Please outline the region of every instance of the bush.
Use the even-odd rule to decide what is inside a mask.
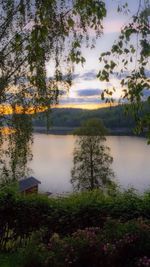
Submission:
[[[1,250],[11,250],[16,251],[18,247],[24,247],[24,249],[17,253],[21,254],[21,260],[20,267],[29,267],[33,266],[38,267],[65,267],[69,266],[78,267],[98,267],[102,266],[109,267],[139,267],[150,266],[150,193],[148,192],[142,195],[137,194],[134,190],[130,190],[123,192],[113,192],[111,195],[105,194],[100,191],[87,192],[80,194],[72,194],[71,196],[62,198],[49,198],[38,195],[34,196],[23,196],[10,189],[6,189],[0,192],[0,240]]]
[[[150,252],[150,223],[147,221],[139,220],[122,223],[118,221],[109,219],[105,224],[104,228],[98,227],[92,227],[80,230],[80,229],[70,235],[63,237],[59,236],[56,232],[52,235],[47,243],[42,242],[35,248],[41,248],[38,256],[33,258],[34,250],[33,251],[33,255],[31,256],[31,251],[27,249],[25,254],[27,259],[32,258],[32,265],[23,265],[23,267],[37,266],[38,267],[70,267],[68,266],[77,267],[99,267],[103,266],[108,267],[127,267],[150,266],[149,262]],[[42,260],[42,265],[38,265],[37,259],[39,259],[39,254]],[[41,236],[41,240],[43,240],[43,233]]]
[[[45,261],[48,256],[47,250],[45,248],[40,239],[40,235],[41,233],[39,230],[39,233],[37,233],[33,234],[30,240],[30,241],[24,249],[20,249],[19,252],[21,260],[20,262],[20,266],[23,267],[42,267],[46,266]]]
[[[150,218],[150,193],[146,193],[141,196],[132,190],[130,190],[123,192],[114,192],[110,195],[106,195],[100,191],[96,191],[74,194],[68,197],[60,198],[48,198],[40,195],[32,196],[23,196],[8,189],[0,192],[0,242],[1,250],[14,250],[22,245],[26,239],[30,238],[31,234],[43,227],[49,229],[48,237],[49,236],[56,232],[62,236],[63,235],[74,233],[78,229],[83,229],[87,227],[103,227],[108,218],[118,219],[124,222],[141,217],[148,219]]]
[[[14,253],[10,253],[0,254],[0,267],[21,267],[21,262],[20,255],[17,251],[17,254],[16,252]]]

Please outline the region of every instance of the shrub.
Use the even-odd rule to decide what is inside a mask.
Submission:
[[[56,233],[51,237],[50,237],[49,241],[45,246],[48,252],[44,267],[70,267],[68,266],[77,267],[102,267],[100,266],[111,267],[148,266],[150,265],[141,265],[149,263],[150,249],[150,226],[149,222],[145,221],[133,221],[125,223],[120,223],[122,222],[111,220],[107,221],[104,228],[94,227],[78,230],[72,234],[65,237],[61,237]]]
[[[148,193],[141,195],[138,194],[132,190],[130,190],[123,192],[116,192],[115,194],[107,195],[99,191],[88,192],[76,194],[72,194],[71,196],[62,198],[48,198],[40,195],[32,196],[23,196],[10,190],[6,189],[0,192],[0,242],[1,250],[15,250],[19,245],[19,247],[30,237],[32,233],[43,227],[49,229],[48,236],[49,236],[56,232],[61,235],[71,234],[78,229],[83,229],[87,227],[103,227],[110,216],[113,219],[118,219],[124,222],[141,217],[148,219],[150,218],[150,194]]]
[[[24,249],[21,249],[17,252],[19,252],[21,261],[20,262],[20,266],[23,267],[44,267],[46,266],[45,261],[48,256],[47,250],[46,249],[44,245],[41,241],[40,237],[41,235],[41,231],[34,233],[31,238],[29,242]]]

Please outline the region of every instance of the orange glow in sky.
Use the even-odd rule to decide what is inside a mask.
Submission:
[[[41,106],[34,108],[36,107],[31,107],[25,108],[20,106],[16,106],[14,111],[12,107],[10,106],[12,105],[0,105],[0,114],[6,115],[10,115],[14,113],[19,114],[34,114],[36,112],[43,112],[47,110],[47,107],[39,107]]]
[[[70,104],[60,104],[55,107],[58,108],[76,108],[80,109],[93,110],[103,108],[110,107],[110,103],[102,103],[96,104],[92,103],[90,104],[86,103],[88,104],[82,104],[72,103]],[[111,106],[115,106],[118,104],[116,103],[112,103]]]
[[[49,108],[45,107],[39,107],[33,108],[35,107],[31,107],[24,109],[24,108],[20,106],[16,106],[15,111],[13,109],[10,105],[1,105],[0,108],[0,114],[6,115],[10,115],[14,113],[19,114],[32,114],[46,111]],[[97,109],[102,108],[113,106],[115,106],[118,104],[116,103],[112,103],[110,106],[110,103],[105,103],[93,104],[95,103],[88,104],[73,103],[69,104],[60,104],[52,106],[52,108],[76,108],[80,109],[93,110]]]
[[[15,129],[7,127],[3,127],[1,128],[0,129],[0,133],[2,133],[4,135],[9,135],[16,132]]]

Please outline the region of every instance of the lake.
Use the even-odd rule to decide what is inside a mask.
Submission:
[[[73,152],[75,141],[75,137],[71,135],[63,136],[58,135],[54,135],[34,134],[34,143],[32,148],[33,154],[33,159],[29,166],[32,170],[32,174],[41,181],[40,191],[47,191],[55,193],[69,192],[73,189],[70,183],[70,173],[73,163],[72,164],[73,156]],[[123,188],[128,188],[126,187],[132,186],[141,191],[150,188],[150,146],[147,146],[146,139],[137,137],[117,136],[108,136],[106,143],[111,149],[111,155],[113,156],[114,160],[112,167],[116,175],[116,179]]]

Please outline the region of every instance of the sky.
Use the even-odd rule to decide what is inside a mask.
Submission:
[[[100,93],[107,87],[115,86],[116,92],[114,94],[114,99],[119,99],[121,94],[121,90],[119,84],[119,80],[115,77],[111,80],[109,84],[107,84],[104,82],[100,82],[96,77],[101,67],[99,60],[100,55],[102,52],[109,51],[114,42],[119,35],[121,27],[127,23],[130,19],[132,15],[137,12],[138,8],[138,0],[106,0],[107,16],[104,20],[104,32],[102,36],[97,40],[95,49],[90,50],[83,47],[83,55],[86,59],[86,62],[83,68],[80,64],[75,66],[75,71],[73,77],[73,82],[70,90],[61,96],[59,102],[59,107],[65,107],[80,108],[93,109],[105,106],[105,105],[101,100]],[[130,8],[130,13],[125,15],[117,12],[117,7],[119,3],[123,3],[128,1],[129,10]],[[48,73],[50,67],[48,65]]]

